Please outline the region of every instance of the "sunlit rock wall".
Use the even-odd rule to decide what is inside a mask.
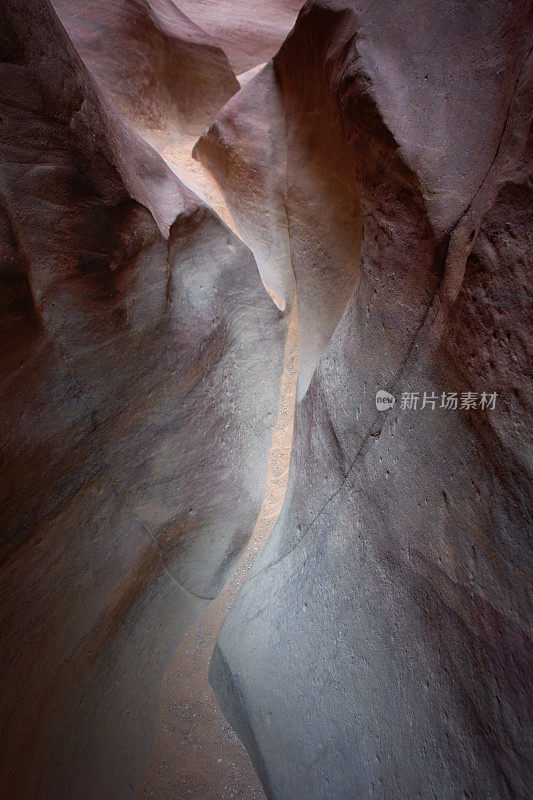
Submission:
[[[172,0],[53,0],[53,5],[79,54],[99,86],[131,124],[155,146],[160,147],[174,141],[184,134],[199,134],[225,102],[240,88],[226,55],[218,42],[190,20]]]
[[[527,354],[530,317],[531,189],[529,135],[531,110],[529,2],[352,2],[308,2],[270,69],[270,92],[286,125],[287,158],[268,194],[248,181],[247,164],[260,164],[265,115],[258,107],[256,124],[252,96],[264,97],[265,72],[231,101],[196,150],[225,187],[238,223],[247,225],[251,211],[272,214],[271,196],[288,208],[287,222],[269,225],[254,247],[281,251],[287,241],[300,303],[302,353],[315,324],[321,342],[318,363],[300,384],[288,493],[280,519],[229,613],[211,663],[210,678],[223,710],[247,746],[270,800],[430,799],[525,800],[530,790],[531,684],[531,461],[530,457],[531,385]],[[327,226],[357,230],[356,206],[361,214],[360,258],[348,300],[342,266],[359,254],[348,238],[328,237]],[[342,203],[333,214],[328,188],[344,162]],[[295,198],[300,164],[322,166]],[[322,315],[313,311],[308,298],[319,298],[336,324],[327,334]],[[397,401],[387,412],[376,409],[375,392],[386,389]],[[338,275],[328,258],[330,241],[341,250]],[[242,203],[237,196],[239,180],[245,187]],[[321,241],[327,257],[316,254]]]

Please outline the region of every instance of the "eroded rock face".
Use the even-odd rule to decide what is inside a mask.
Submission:
[[[228,615],[211,664],[210,678],[223,710],[247,746],[270,799],[305,800],[507,798],[526,798],[531,781],[527,743],[531,730],[531,607],[529,602],[531,479],[528,436],[531,413],[527,359],[529,286],[527,209],[531,202],[529,131],[531,96],[529,4],[520,2],[408,3],[325,2],[308,3],[270,72],[287,119],[287,142],[309,122],[307,163],[325,165],[326,144],[311,135],[315,125],[333,129],[331,163],[345,162],[345,182],[359,205],[362,223],[361,255],[353,290],[297,407],[289,489],[281,517]],[[316,237],[329,244],[323,228],[329,201],[319,168],[300,196],[304,211],[291,210],[285,232],[290,240],[294,269],[326,303],[326,282],[316,270]],[[252,82],[246,86],[241,117],[238,94],[200,146],[216,166],[218,141],[229,150],[223,158],[245,164],[253,138]],[[276,190],[293,210],[303,154],[292,145]],[[495,410],[441,408],[442,393],[498,393]],[[376,411],[375,392],[381,388],[393,393],[398,402],[387,412]],[[333,224],[347,226],[356,201],[341,206]],[[418,410],[401,408],[401,393],[420,392]],[[332,280],[330,302],[334,310],[343,294]],[[421,409],[423,392],[436,396],[435,406]],[[229,198],[238,179],[229,168]],[[257,205],[266,203],[260,186]],[[250,186],[246,205],[254,206]]]
[[[2,352],[0,360],[1,429],[1,710],[3,745],[0,761],[0,783],[6,796],[39,800],[65,798],[111,800],[132,796],[152,743],[161,676],[182,635],[224,583],[252,529],[260,507],[266,475],[266,457],[277,412],[285,324],[262,286],[252,255],[211,210],[177,180],[157,154],[122,121],[96,87],[47,1],[5,0],[0,45],[0,267]]]
[[[218,41],[228,56],[236,73],[240,74],[270,59],[277,50],[292,27],[303,4],[302,0],[227,0],[181,0],[178,4],[181,10]]]
[[[244,88],[226,105],[217,119],[195,145],[193,156],[202,162],[215,177],[222,189],[229,208],[243,238],[252,249],[264,280],[278,294],[280,307],[290,308],[294,300],[295,280],[292,267],[288,226],[288,211],[285,196],[285,176],[287,160],[286,124],[281,94],[270,62],[261,71],[248,88]]]
[[[345,146],[323,67],[310,72],[307,60],[309,44],[305,42],[289,64],[282,66],[283,52],[229,102],[195,147],[193,154],[213,173],[223,190],[230,210],[239,230],[253,251],[264,281],[276,291],[282,308],[291,308],[297,293],[301,347],[298,380],[298,396],[303,397],[316,366],[341,316],[357,280],[360,256],[361,214],[350,153]],[[321,42],[313,42],[313,52],[320,52]]]
[[[239,86],[226,55],[216,41],[194,23],[170,0],[53,0],[53,5],[83,61],[101,88],[131,124],[156,146],[162,146],[178,139],[181,134],[199,134]]]

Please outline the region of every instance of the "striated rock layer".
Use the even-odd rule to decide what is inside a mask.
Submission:
[[[212,211],[176,179],[156,153],[125,124],[95,86],[47,0],[5,0],[0,41],[0,322],[3,346],[0,358],[0,505],[1,551],[0,582],[0,715],[3,745],[0,757],[1,795],[19,800],[114,800],[132,796],[145,764],[154,733],[161,676],[183,634],[223,585],[251,532],[261,504],[266,475],[266,459],[277,412],[285,323],[262,286],[252,254]]]
[[[176,140],[181,134],[199,134],[239,86],[226,55],[216,41],[194,23],[170,0],[53,0],[53,4],[75,47],[98,84],[131,124],[154,145],[161,146]]]
[[[196,150],[222,181],[238,225],[253,224],[252,216],[268,218],[253,244],[257,253],[277,252],[279,275],[296,276],[304,360],[287,497],[279,521],[226,618],[211,665],[210,679],[224,711],[249,750],[268,797],[277,800],[353,800],[361,798],[526,800],[531,782],[528,742],[531,736],[531,545],[530,376],[527,359],[530,301],[530,201],[531,35],[530,4],[521,0],[426,4],[416,0],[375,3],[317,0],[307,4],[274,62],[235,96]],[[442,408],[441,393],[475,393],[477,408]],[[385,388],[398,399],[390,411],[376,410],[375,392]],[[419,392],[418,410],[401,404],[402,393]],[[480,408],[481,393],[497,392],[495,408]],[[282,141],[272,141],[265,123],[273,113],[272,131],[285,131]],[[266,175],[273,147],[276,175]],[[434,400],[421,409],[424,390]]]

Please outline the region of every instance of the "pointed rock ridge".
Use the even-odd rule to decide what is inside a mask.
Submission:
[[[284,110],[270,61],[248,87],[240,91],[226,107],[193,149],[193,155],[207,167],[219,183],[233,218],[243,238],[253,251],[264,282],[278,295],[282,309],[290,309],[294,299],[295,281],[291,263],[291,253],[284,188],[287,155]]]
[[[162,147],[178,139],[184,134],[199,134],[213,118],[226,101],[239,89],[239,84],[224,52],[216,41],[181,12],[172,0],[108,0],[104,3],[97,0],[53,0],[53,5],[79,54],[99,86],[131,124],[155,147]]]
[[[1,432],[0,437],[1,620],[0,713],[3,735],[0,780],[4,794],[18,800],[117,800],[133,796],[155,733],[161,676],[185,631],[225,583],[253,528],[262,501],[272,429],[277,415],[286,323],[264,289],[250,251],[166,166],[160,157],[123,120],[96,87],[47,0],[5,0],[0,41],[0,320],[3,347],[0,359]]]
[[[236,74],[242,73],[270,59],[279,48],[287,34],[291,29],[305,0],[270,0],[266,3],[262,0],[187,0],[181,0],[178,4],[181,10],[218,41],[228,56]]]
[[[290,65],[283,83],[276,77],[277,63],[270,62],[226,105],[192,152],[213,174],[223,191],[233,218],[241,234],[253,251],[264,281],[281,299],[281,308],[290,308],[297,294],[301,347],[298,380],[298,398],[305,393],[314,370],[340,318],[357,280],[360,253],[361,219],[358,197],[349,156],[331,99],[323,70],[317,69],[311,78],[305,58]]]
[[[290,131],[294,116],[334,116],[346,164],[362,216],[361,256],[356,285],[297,409],[289,485],[281,516],[225,620],[210,667],[210,679],[225,714],[246,745],[270,800],[477,798],[512,800],[527,797],[531,779],[528,744],[531,734],[531,606],[528,596],[531,554],[530,374],[527,363],[530,230],[527,211],[531,204],[531,30],[530,3],[466,2],[460,4],[409,2],[355,3],[327,0],[307,3],[272,68]],[[238,114],[239,94],[231,101],[233,132],[227,162],[252,139],[253,116]],[[322,185],[318,180],[300,200],[320,213]],[[313,274],[317,257],[312,249],[294,265],[295,274]],[[398,399],[390,411],[377,411],[374,396],[382,388]],[[330,94],[320,110],[313,102],[317,82]],[[401,402],[403,393],[419,395],[416,410]],[[459,394],[458,408],[441,406],[452,391]],[[484,407],[483,393],[497,393],[494,409]],[[315,237],[315,225],[299,233],[300,242]],[[249,105],[254,80],[243,91]]]

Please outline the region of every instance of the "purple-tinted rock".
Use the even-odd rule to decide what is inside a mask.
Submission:
[[[526,799],[531,787],[531,545],[530,374],[527,357],[530,328],[531,83],[529,2],[350,3],[325,1],[308,3],[269,71],[286,121],[287,167],[279,171],[274,193],[287,207],[287,222],[268,228],[272,242],[287,237],[296,281],[304,353],[315,325],[317,366],[300,385],[288,494],[279,521],[229,613],[211,665],[210,678],[223,709],[248,748],[268,797],[277,800]],[[254,189],[246,185],[246,204],[238,205],[236,164],[262,163],[254,142],[253,92],[264,95],[264,73],[234,98],[197,148],[234,201],[233,215],[245,225]],[[345,227],[361,213],[361,251],[350,296],[337,289],[335,271],[316,254],[320,243],[330,253],[326,222]],[[343,204],[333,216],[324,181],[335,180],[344,162]],[[442,393],[474,394],[477,408],[442,408]],[[293,191],[303,165],[316,164],[314,179],[297,194]],[[389,412],[376,410],[375,394],[386,389],[398,400]],[[330,334],[312,304],[331,306],[336,328]],[[255,213],[273,214],[259,184]],[[482,394],[497,392],[495,408],[482,408]],[[419,393],[418,410],[408,409],[403,394]],[[357,254],[347,243],[340,264]],[[435,401],[422,408],[424,391]]]
[[[226,56],[217,41],[194,23],[170,0],[53,0],[53,5],[79,54],[99,86],[132,125],[154,145],[161,146],[173,142],[183,134],[199,134],[223,105],[240,87]]]
[[[0,440],[1,613],[0,712],[3,745],[0,760],[2,796],[24,800],[116,800],[132,796],[149,754],[156,726],[161,676],[185,631],[225,583],[253,528],[262,501],[268,448],[277,412],[285,324],[262,285],[251,253],[208,207],[178,181],[155,152],[120,117],[96,87],[48,2],[40,0],[5,0],[0,43],[0,326],[2,337],[0,364],[1,435]]]

